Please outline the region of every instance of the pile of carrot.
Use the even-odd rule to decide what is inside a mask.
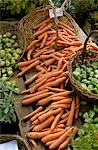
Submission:
[[[28,94],[23,97],[22,104],[24,106],[32,105],[35,104],[35,110],[23,118],[23,120],[30,121],[31,125],[28,133],[27,134],[28,139],[41,139],[42,144],[43,143],[51,149],[60,149],[58,150],[65,149],[71,141],[70,134],[76,134],[77,130],[77,127],[73,126],[73,121],[78,118],[79,108],[80,101],[78,96],[73,96],[73,91],[67,90],[65,88],[69,80],[67,67],[68,65],[68,60],[72,57],[79,51],[83,48],[83,45],[75,34],[73,28],[60,21],[58,25],[58,40],[56,37],[56,32],[54,28],[53,29],[52,19],[48,18],[34,27],[32,28],[37,31],[34,34],[34,40],[27,46],[25,54],[26,58],[23,59],[23,61],[18,63],[18,65],[21,71],[18,73],[17,78],[24,75],[33,68],[38,72],[30,78],[25,81],[25,84],[28,85],[35,83],[34,85],[25,90],[21,91],[21,94]],[[55,45],[55,41],[60,50],[56,52]]]
[[[64,92],[55,93],[53,96],[53,101],[45,110],[43,106],[40,106],[32,112],[23,118],[23,120],[30,120],[31,124],[29,132],[27,134],[27,138],[30,139],[41,139],[41,142],[47,146],[49,146],[49,149],[57,149],[61,150],[66,148],[70,142],[71,140],[70,135],[72,134],[76,134],[77,130],[77,127],[73,126],[72,127],[73,120],[78,118],[79,107],[79,103],[80,101],[78,96],[75,97],[68,91],[65,92],[69,92],[65,95],[67,96],[59,96],[60,94]],[[55,96],[58,95],[57,97]]]

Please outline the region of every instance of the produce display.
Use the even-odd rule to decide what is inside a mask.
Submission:
[[[86,64],[79,66],[78,64],[76,67],[73,72],[74,78],[75,76],[76,81],[82,88],[86,90],[90,93],[98,94],[98,62],[94,62]]]
[[[11,32],[6,32],[5,34],[1,34],[0,37],[0,78],[3,78],[3,80],[10,76],[12,76],[14,72],[13,73],[15,66],[16,68],[16,64],[19,60],[23,52],[20,48],[19,44],[17,42],[17,36],[13,34],[9,33]]]
[[[76,35],[73,28],[60,21],[58,25],[58,34],[59,38],[56,41],[56,32],[52,24],[53,19],[48,18],[39,24],[33,27],[36,31],[34,34],[35,39],[27,46],[23,61],[18,63],[18,65],[21,71],[18,73],[17,77],[21,77],[28,73],[31,69],[35,68],[37,72],[36,74],[26,80],[24,84],[29,85],[34,82],[35,84],[26,90],[21,91],[21,94],[27,94],[23,97],[22,106],[34,105],[36,109],[32,112],[26,116],[24,116],[23,120],[31,122],[30,130],[27,134],[28,139],[41,139],[41,142],[47,146],[51,149],[65,149],[69,144],[71,140],[70,135],[72,134],[76,134],[77,130],[77,126],[73,126],[73,121],[78,118],[79,104],[80,100],[78,96],[73,96],[73,90],[70,90],[66,87],[69,80],[67,67],[69,58],[70,58],[83,48],[83,46],[81,42]],[[55,42],[60,50],[56,52],[55,46]]]
[[[15,100],[14,95],[15,94],[19,94],[20,92],[18,87],[17,89],[17,85],[15,81],[9,81],[3,82],[1,79],[0,82],[0,123],[9,123],[11,124],[12,122],[16,122],[16,115],[14,106],[13,101]]]

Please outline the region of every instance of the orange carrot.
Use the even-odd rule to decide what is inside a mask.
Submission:
[[[70,108],[70,104],[60,104],[56,105],[51,105],[52,110],[53,109],[56,109],[60,107],[61,108],[63,109]]]
[[[62,111],[58,114],[57,115],[54,120],[51,126],[51,130],[54,130],[61,117],[63,113],[63,111]]]
[[[48,92],[38,95],[35,96],[24,100],[22,101],[22,105],[28,105],[36,101],[37,101],[42,98],[49,96],[49,94],[51,93]]]
[[[42,23],[44,24],[40,26],[37,31],[39,31],[45,27],[46,26],[48,25],[46,23]]]
[[[56,140],[52,140],[45,143],[48,147],[49,146],[57,140],[55,139]]]
[[[75,108],[75,100],[73,99],[71,106],[71,110],[70,110],[67,122],[66,126],[67,125],[68,126],[72,126],[73,118],[74,118]]]
[[[67,98],[69,99],[65,99],[58,101],[51,103],[56,105],[57,104],[70,104],[72,102],[72,98]]]
[[[43,25],[45,23],[49,23],[53,20],[50,18],[48,18],[46,19],[37,25],[33,26],[33,29],[37,29]]]
[[[42,106],[44,106],[48,104],[52,101],[51,97],[47,97],[38,101],[37,105]]]
[[[44,108],[41,106],[39,107],[35,110],[24,117],[23,116],[23,120],[27,120],[42,110]]]
[[[33,54],[33,58],[36,58],[40,56],[43,52],[47,51],[47,49],[45,48],[41,49],[39,49],[39,50],[34,56]]]
[[[45,60],[51,58],[51,53],[50,55],[46,55],[42,54],[44,55],[40,55],[40,59]]]
[[[52,25],[51,23],[49,24],[45,27],[39,31],[36,31],[33,35],[34,37],[35,35],[35,37],[40,35],[44,33],[48,30],[51,29]]]
[[[33,48],[33,46],[37,43],[38,43],[39,40],[33,40],[28,46],[27,45],[26,52]]]
[[[63,141],[65,141],[68,136],[72,131],[73,128],[69,128],[66,132],[66,129],[65,132],[55,141],[57,142],[55,142],[49,146],[49,149],[54,149],[59,147]]]
[[[32,53],[34,50],[35,49],[30,49],[27,54],[27,59],[28,61],[32,59],[31,56],[32,58]]]
[[[46,120],[38,125],[34,127],[34,131],[40,131],[45,128],[50,126],[54,119],[54,116],[49,117],[47,120]]]
[[[64,89],[57,88],[47,87],[45,87],[49,90],[55,92],[64,92]]]
[[[57,101],[65,99],[65,97],[63,96],[59,96],[55,97],[52,97],[53,102],[54,101]]]
[[[67,122],[68,118],[67,116],[66,118],[65,118],[58,123],[60,124],[65,124]]]
[[[63,97],[68,96],[71,94],[72,94],[73,91],[69,91],[65,90],[64,92],[57,93],[51,96],[53,97],[51,98],[61,96]]]
[[[42,73],[46,73],[47,72],[44,68],[39,65],[37,65],[36,68],[36,70],[42,72]]]
[[[61,118],[63,119],[67,117],[68,117],[69,113],[69,110],[67,113],[63,114]]]
[[[62,56],[58,62],[57,69],[58,70],[60,70],[62,66],[63,60]]]
[[[38,59],[32,59],[32,60],[21,62],[18,63],[19,68],[20,67],[24,67],[29,65]]]
[[[60,21],[59,24],[63,25],[66,29],[67,28],[73,32],[74,32],[74,29],[68,25]]]
[[[27,72],[31,69],[33,68],[41,62],[38,60],[34,62],[25,68],[22,72],[18,73],[17,77],[19,77],[26,73]]]
[[[53,38],[49,41],[47,41],[45,45],[47,46],[52,44],[56,39],[56,37],[51,37]]]
[[[54,63],[55,62],[55,58],[51,58],[47,60],[44,62],[45,65],[48,66]]]
[[[60,128],[64,128],[65,127],[64,124],[59,124],[55,127]]]
[[[51,134],[53,133],[51,133],[48,135],[44,136],[41,140],[43,143],[47,143],[49,141],[59,138],[65,131],[64,130],[56,133]]]
[[[49,91],[46,89],[43,90],[39,92],[35,92],[35,93],[24,96],[23,99],[26,99],[34,96],[37,95],[47,92]]]
[[[36,132],[28,132],[26,136],[27,138],[32,139],[38,139],[42,138],[47,135],[51,132],[49,129],[48,131]]]
[[[47,112],[48,111],[50,110],[48,108],[43,111],[36,114],[32,117],[30,119],[31,123],[32,122],[35,120],[41,115]]]
[[[25,83],[26,85],[31,83],[36,79],[37,79],[40,73],[38,73],[34,75],[30,78],[25,81]]]
[[[40,48],[43,48],[45,44],[48,37],[47,32],[44,37],[40,46]]]
[[[49,117],[55,114],[56,114],[60,113],[62,109],[60,108],[56,109],[55,111],[51,110],[44,114],[38,117],[38,120],[41,122],[45,120]]]

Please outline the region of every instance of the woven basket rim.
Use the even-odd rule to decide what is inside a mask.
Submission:
[[[12,139],[15,140],[19,140],[23,142],[25,147],[29,150],[30,150],[29,144],[28,143],[24,138],[17,134],[0,134],[0,142],[2,138],[4,139],[5,137],[5,142],[9,141],[13,140]],[[9,139],[11,138],[11,140]],[[0,143],[2,143],[1,141]]]
[[[70,59],[68,65],[69,76],[71,84],[74,85],[75,89],[79,91],[81,94],[82,92],[82,95],[86,96],[91,99],[95,99],[98,100],[98,94],[96,94],[90,93],[85,90],[77,83],[75,78],[74,77],[72,73],[72,64],[77,57],[82,55],[80,54],[82,53],[79,53],[77,54]],[[93,51],[89,50],[88,51],[88,52],[92,52],[93,54],[93,52],[97,54],[98,54],[98,51],[92,50]]]

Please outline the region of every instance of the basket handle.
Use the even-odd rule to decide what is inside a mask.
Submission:
[[[93,34],[98,33],[98,30],[95,30],[91,31],[91,32],[88,36],[85,41],[83,50],[82,55],[82,62],[83,64],[84,56],[85,56],[87,43],[89,39]]]

